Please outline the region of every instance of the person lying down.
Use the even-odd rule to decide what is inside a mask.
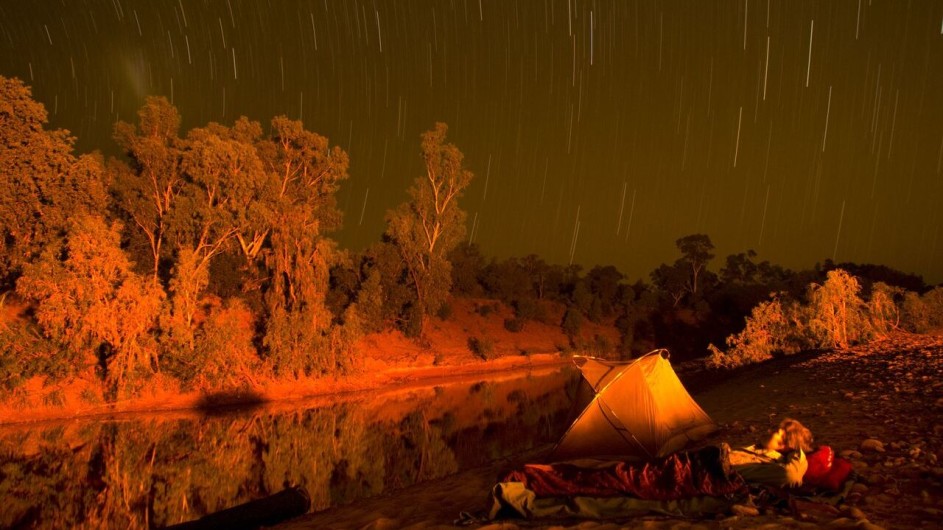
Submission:
[[[831,448],[823,446],[813,452],[811,431],[795,419],[785,419],[764,443],[735,449],[724,443],[694,451],[680,452],[647,462],[634,462],[615,460],[584,460],[546,464],[528,464],[505,475],[493,489],[492,518],[500,518],[502,514],[519,517],[570,516],[597,518],[638,515],[651,512],[683,516],[696,516],[723,511],[738,498],[746,497],[751,488],[799,488],[807,478],[816,486],[837,489],[852,471],[847,462],[834,457]],[[841,463],[840,469],[832,469],[836,463]]]

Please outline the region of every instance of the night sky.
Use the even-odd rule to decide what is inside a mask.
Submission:
[[[476,177],[460,204],[468,213],[469,236],[488,256],[505,257],[535,253],[554,263],[613,264],[634,279],[679,256],[673,241],[691,233],[708,233],[717,247],[716,271],[725,255],[754,248],[761,258],[796,269],[827,259],[885,264],[939,283],[943,275],[943,0],[766,1],[443,0],[439,1],[31,0],[0,2],[0,75],[21,77],[49,111],[51,124],[78,135],[77,150],[117,154],[110,130],[117,119],[133,121],[146,95],[165,95],[181,110],[185,130],[214,121],[229,125],[242,114],[266,124],[278,113],[298,119],[351,154],[350,176],[338,195],[346,226],[332,237],[356,251],[380,238],[386,211],[407,199],[406,188],[422,173],[418,135],[443,120]]]

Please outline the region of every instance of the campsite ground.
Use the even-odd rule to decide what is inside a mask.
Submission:
[[[708,528],[853,528],[939,528],[943,511],[943,336],[899,335],[864,348],[797,355],[722,374],[678,367],[680,375],[697,401],[723,428],[704,443],[727,441],[733,445],[748,445],[784,417],[796,417],[812,428],[817,443],[826,444],[848,457],[861,477],[844,504],[835,510],[825,505],[805,505],[787,512],[760,507],[756,515],[749,503],[715,519],[693,520],[651,516],[615,521],[515,521],[471,526],[490,530],[524,528],[588,529],[645,528],[665,529]],[[450,528],[461,511],[485,511],[488,493],[496,477],[509,467],[540,456],[539,452],[515,462],[502,462],[387,495],[309,515],[280,525],[279,530],[322,529],[418,529]]]

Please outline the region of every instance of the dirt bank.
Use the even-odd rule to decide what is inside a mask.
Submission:
[[[457,376],[514,371],[569,362],[570,353],[586,353],[584,349],[572,350],[570,340],[556,323],[562,320],[562,306],[547,303],[548,316],[544,321],[528,321],[521,330],[512,332],[505,328],[504,321],[513,317],[513,310],[494,300],[474,299],[454,299],[449,319],[431,318],[423,342],[408,338],[398,331],[388,331],[365,336],[356,344],[353,355],[357,361],[355,371],[347,376],[300,379],[259,379],[239,389],[182,391],[178,383],[159,374],[133,399],[108,403],[102,398],[101,384],[93,370],[68,380],[51,383],[40,377],[31,378],[0,404],[0,424],[126,413],[191,409],[292,400],[322,396],[330,396],[399,386]],[[616,345],[620,333],[612,326],[585,322],[578,343]],[[473,352],[468,341],[474,338],[488,344],[487,351]]]

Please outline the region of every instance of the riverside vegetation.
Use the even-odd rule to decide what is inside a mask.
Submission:
[[[709,269],[715,245],[702,233],[685,236],[676,241],[680,257],[672,264],[659,265],[649,279],[632,282],[612,266],[553,265],[534,255],[504,259],[486,258],[476,245],[465,243],[465,212],[458,205],[473,178],[459,149],[447,141],[447,126],[440,123],[420,136],[419,152],[425,169],[409,189],[406,201],[387,213],[387,228],[376,242],[358,253],[343,249],[328,236],[342,225],[335,195],[348,174],[349,155],[301,123],[276,116],[267,127],[243,117],[228,126],[216,122],[182,133],[181,118],[172,104],[160,97],[147,98],[136,123],[116,123],[114,137],[121,156],[107,159],[99,153],[76,154],[68,131],[47,129],[47,112],[21,81],[0,77],[0,401],[23,403],[28,381],[41,381],[53,406],[59,399],[56,387],[80,379],[85,385],[81,398],[95,404],[132,398],[155,386],[209,392],[254,387],[263,382],[355,374],[364,367],[355,345],[367,335],[393,331],[424,343],[428,322],[452,318],[452,307],[458,297],[487,301],[477,306],[483,316],[488,307],[511,307],[503,327],[513,334],[537,320],[560,328],[569,341],[559,347],[627,359],[656,346],[668,348],[680,358],[705,355],[709,344],[723,344],[726,337],[727,352],[711,346],[710,362],[719,367],[736,366],[810,348],[842,348],[884,336],[891,330],[927,332],[943,325],[943,289],[928,287],[920,277],[881,266],[825,262],[805,271],[793,271],[759,260],[754,251],[728,256],[717,274]],[[617,328],[619,340],[581,334],[587,320]],[[474,336],[467,342],[480,358],[493,357],[493,337]]]

